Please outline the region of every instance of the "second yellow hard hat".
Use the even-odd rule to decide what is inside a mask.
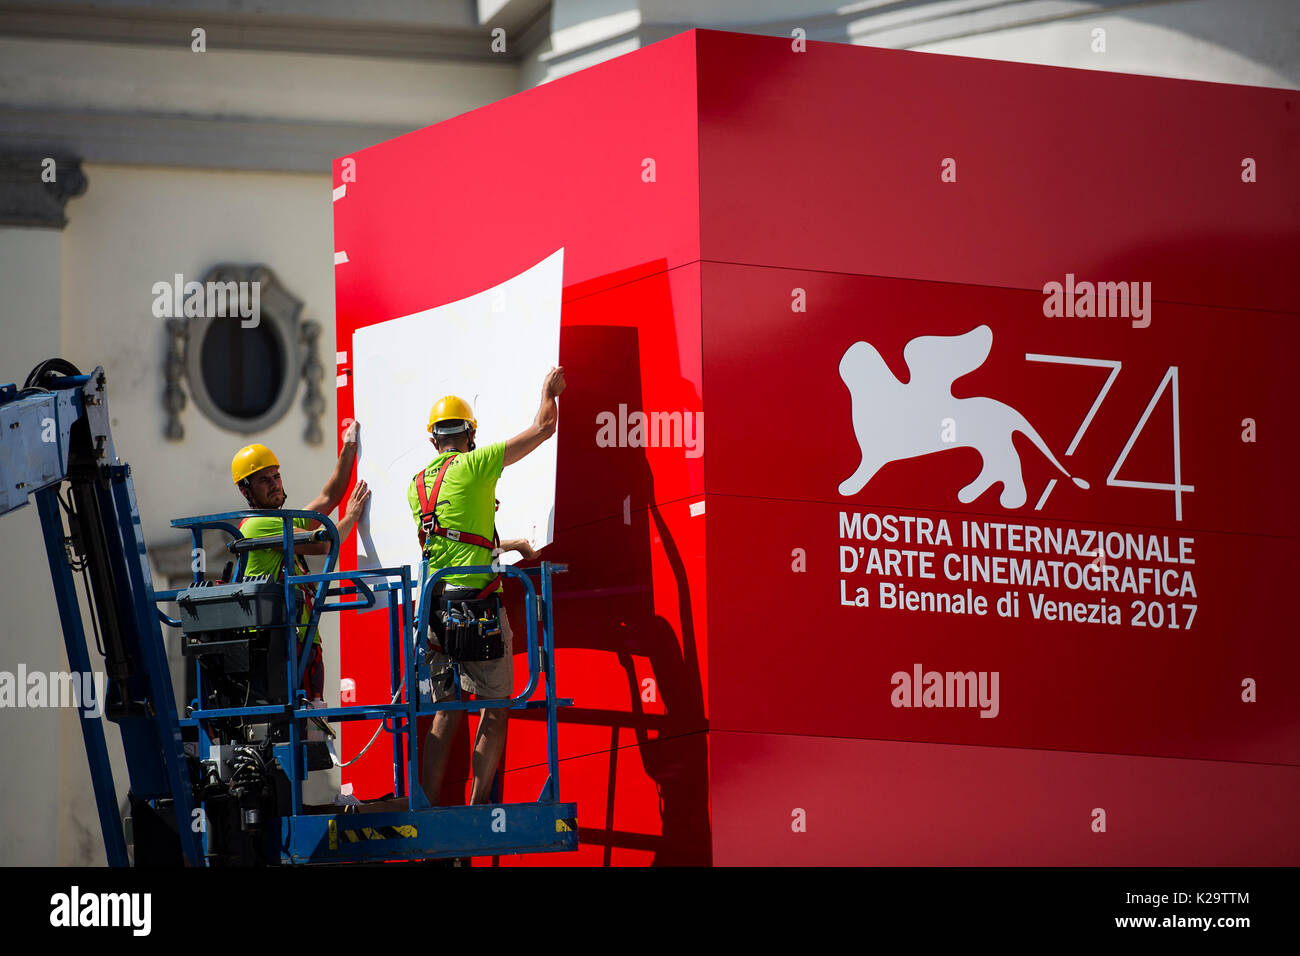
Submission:
[[[232,480],[237,485],[247,477],[268,466],[279,466],[279,462],[269,448],[264,445],[255,443],[244,447],[235,454],[231,466]]]
[[[457,396],[447,395],[435,402],[430,413],[428,428],[429,433],[434,435],[436,426],[443,422],[460,421],[468,422],[470,428],[476,428],[476,420],[472,409],[469,403]],[[464,429],[456,428],[451,430],[438,429],[436,434],[453,434]]]

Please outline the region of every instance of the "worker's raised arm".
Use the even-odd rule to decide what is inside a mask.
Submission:
[[[520,460],[530,453],[555,432],[558,415],[556,399],[563,391],[566,385],[562,366],[553,368],[546,377],[543,384],[541,402],[532,426],[506,442],[504,453],[504,467],[510,465]]]
[[[355,459],[359,434],[359,422],[353,421],[344,436],[343,448],[332,474],[319,495],[302,510],[314,511],[329,515],[339,506],[351,475]]]
[[[340,544],[348,538],[362,514],[370,493],[366,481],[358,479],[343,516],[336,524]],[[326,541],[312,542],[295,546],[295,553],[300,554],[329,554],[330,542]]]

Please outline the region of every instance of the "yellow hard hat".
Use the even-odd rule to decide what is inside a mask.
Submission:
[[[457,396],[447,395],[435,402],[431,410],[429,419],[428,430],[431,434],[435,434],[435,426],[442,422],[455,421],[466,421],[471,429],[476,428],[476,420],[472,409],[469,403]],[[452,429],[437,429],[436,434],[454,434],[464,429],[454,428]]]
[[[279,466],[279,462],[269,448],[261,444],[251,444],[239,450],[234,456],[231,466],[232,480],[238,486],[240,482],[256,472],[269,466]]]

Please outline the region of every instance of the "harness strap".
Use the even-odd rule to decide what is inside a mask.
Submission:
[[[435,522],[436,516],[435,507],[430,502],[426,486],[429,465],[415,474],[413,480],[416,484],[421,514],[421,528],[427,533],[431,532]],[[439,470],[435,483],[435,491],[434,500],[436,503],[436,489],[440,488],[441,482],[447,466],[454,459],[454,455],[446,460]]]
[[[432,493],[427,490],[426,485],[429,468],[422,469],[413,479],[416,485],[421,514],[421,528],[428,534],[437,534],[450,540],[464,542],[493,551],[499,546],[499,536],[495,526],[491,540],[479,535],[442,526],[438,521],[436,511],[439,491],[447,470],[459,452],[452,452],[439,468],[435,478]],[[482,591],[478,597],[485,597],[502,581],[499,573]]]
[[[304,604],[304,612],[309,621],[314,604],[315,594],[315,587],[307,584],[300,584],[295,586],[303,596]],[[295,568],[298,573],[309,574],[311,570],[303,557],[295,553]],[[282,562],[279,578],[282,582],[285,574],[284,567]]]

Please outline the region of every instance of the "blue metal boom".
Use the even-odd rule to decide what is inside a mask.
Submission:
[[[202,863],[202,847],[191,827],[193,796],[161,631],[154,610],[154,590],[129,466],[116,458],[111,437],[103,368],[97,368],[89,375],[44,374],[20,392],[15,385],[0,386],[0,515],[18,509],[35,496],[71,671],[87,674],[92,669],[70,559],[74,552],[88,575],[95,620],[104,642],[107,683],[101,716],[88,717],[85,708],[78,709],[109,865],[126,866],[129,861],[102,724],[105,718],[119,724],[132,792],[136,800],[172,800],[181,852],[191,866]],[[77,519],[70,533],[65,535],[61,506]],[[69,502],[58,497],[62,483],[69,484]]]

